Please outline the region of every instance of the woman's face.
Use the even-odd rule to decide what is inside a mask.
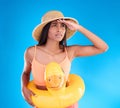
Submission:
[[[56,41],[61,41],[63,38],[65,34],[66,30],[66,25],[63,23],[61,23],[56,20],[52,22],[51,23],[48,33],[48,38]]]

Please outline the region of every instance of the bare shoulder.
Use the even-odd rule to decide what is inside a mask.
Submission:
[[[68,46],[66,47],[69,59],[72,60],[74,58],[74,54],[77,46],[75,45],[70,45],[72,46]]]
[[[68,54],[70,57],[72,59],[79,56],[83,56],[88,55],[84,53],[86,53],[85,48],[87,50],[89,49],[85,46],[77,45],[70,45],[72,46],[67,46],[67,50]]]
[[[25,59],[28,60],[32,61],[34,55],[35,47],[36,46],[31,46],[27,48],[26,49],[24,55]]]

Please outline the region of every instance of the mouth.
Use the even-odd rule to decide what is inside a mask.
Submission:
[[[63,36],[60,32],[59,34],[54,35],[57,37],[62,37]]]
[[[48,87],[52,89],[56,89],[56,90],[61,88],[63,86],[58,86],[54,87]]]

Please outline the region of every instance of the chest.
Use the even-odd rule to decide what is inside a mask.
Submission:
[[[67,55],[65,54],[67,53],[63,52],[56,54],[51,55],[53,54],[51,54],[40,51],[36,53],[35,58],[39,63],[43,64],[47,64],[54,61],[54,62],[61,63],[65,60]]]

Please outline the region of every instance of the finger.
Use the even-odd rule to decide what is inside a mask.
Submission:
[[[31,102],[28,103],[33,106],[35,105]]]
[[[71,27],[71,23],[63,19],[58,19],[57,22],[64,23],[69,29]]]
[[[63,23],[64,22],[60,19],[58,19],[57,22],[59,22]]]
[[[36,95],[34,92],[30,91],[30,93],[32,96]]]
[[[33,106],[33,103],[31,102],[31,98],[27,97],[29,98],[25,98],[25,99],[29,104]]]
[[[63,23],[66,21],[63,19],[59,19],[56,21]]]
[[[36,94],[32,92],[32,95],[35,96]]]
[[[28,98],[28,103],[33,106],[35,105],[33,103],[31,97]]]

